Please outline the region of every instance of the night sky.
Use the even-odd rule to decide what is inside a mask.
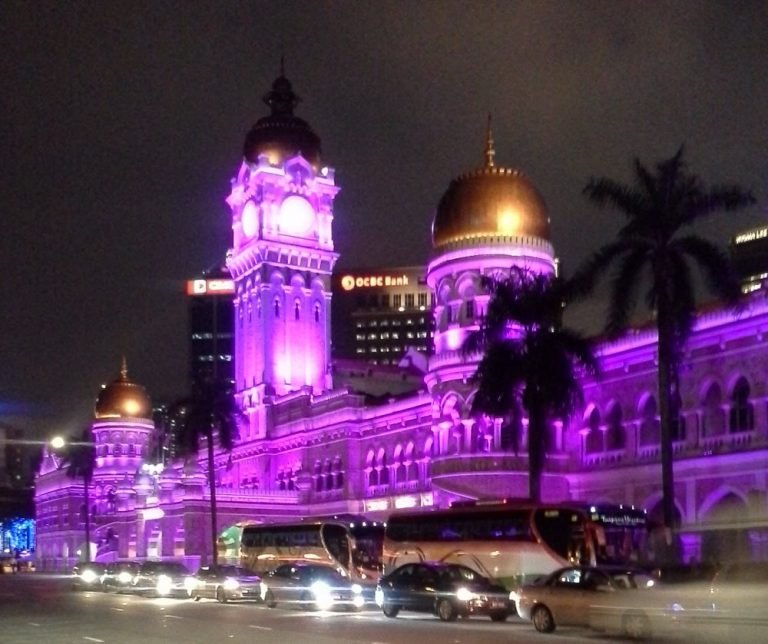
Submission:
[[[492,112],[498,164],[521,169],[541,189],[550,210],[554,245],[567,274],[594,249],[611,240],[622,218],[592,208],[580,194],[590,176],[608,176],[627,182],[635,155],[649,164],[670,156],[685,142],[690,167],[708,183],[737,182],[755,191],[757,206],[697,231],[725,244],[736,231],[764,223],[768,184],[768,4],[764,2],[487,2],[475,1],[335,2],[11,2],[0,3],[0,217],[0,417],[47,434],[74,430],[86,422],[101,384],[116,377],[124,353],[131,373],[157,399],[172,399],[185,392],[187,378],[186,319],[182,282],[222,259],[230,243],[229,213],[224,200],[239,164],[245,132],[268,110],[261,100],[276,76],[284,53],[286,74],[303,100],[296,112],[322,137],[324,162],[333,167],[342,190],[336,201],[334,232],[341,267],[426,263],[434,208],[453,177],[481,163],[487,112]]]

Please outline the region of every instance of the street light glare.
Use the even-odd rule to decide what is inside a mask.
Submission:
[[[60,449],[64,447],[66,443],[65,439],[61,436],[57,436],[50,440],[50,446],[54,449]]]

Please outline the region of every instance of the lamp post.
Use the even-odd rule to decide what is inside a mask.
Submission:
[[[85,429],[82,434],[82,440],[72,439],[66,439],[61,436],[54,437],[49,443],[52,449],[64,451],[64,459],[67,469],[66,473],[70,478],[83,478],[85,514],[84,518],[85,538],[85,563],[90,563],[91,557],[90,528],[90,507],[89,488],[93,473],[95,456],[95,444],[90,439],[90,429]]]

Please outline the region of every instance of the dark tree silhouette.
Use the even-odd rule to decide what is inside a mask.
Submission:
[[[755,203],[752,194],[736,185],[705,188],[698,176],[688,173],[682,146],[672,158],[658,163],[653,173],[636,159],[634,164],[635,182],[631,187],[606,178],[591,179],[583,191],[590,201],[602,207],[610,206],[627,219],[616,240],[596,252],[577,273],[575,278],[584,291],[591,290],[597,279],[615,264],[606,332],[615,335],[625,330],[642,284],[646,283],[645,303],[654,314],[658,335],[658,381],[663,503],[663,520],[670,546],[674,522],[673,431],[679,421],[678,399],[678,380],[680,353],[692,329],[696,311],[696,295],[691,263],[699,269],[709,290],[728,306],[736,306],[739,296],[739,286],[727,255],[711,242],[696,236],[679,234],[685,229],[720,211],[737,211]],[[676,548],[671,548],[666,557],[677,558]]]
[[[597,373],[597,364],[587,341],[578,333],[563,327],[562,318],[564,309],[572,294],[570,284],[560,278],[513,267],[505,279],[483,278],[483,287],[492,293],[486,315],[482,318],[479,330],[469,336],[463,347],[464,356],[483,354],[475,376],[479,388],[473,400],[472,412],[505,418],[516,451],[519,444],[519,423],[524,411],[528,416],[529,495],[534,502],[541,500],[541,478],[546,458],[548,422],[554,418],[566,419],[582,402],[582,393],[576,368],[577,364],[593,375]]]
[[[176,402],[171,406],[169,415],[176,432],[176,439],[180,452],[185,455],[195,455],[199,453],[201,440],[205,442],[207,453],[208,475],[211,509],[211,564],[217,567],[217,511],[214,454],[216,442],[222,450],[230,451],[239,435],[239,423],[244,420],[244,415],[238,407],[234,398],[233,386],[229,381],[211,378],[197,385],[191,395]]]
[[[91,517],[90,498],[90,487],[95,466],[95,447],[90,429],[85,428],[79,437],[73,436],[68,438],[61,454],[62,461],[61,465],[65,470],[66,475],[73,479],[82,479],[84,490],[84,503],[85,551],[84,560],[87,564],[91,560],[90,543],[90,521]]]

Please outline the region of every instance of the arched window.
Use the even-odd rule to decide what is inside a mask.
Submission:
[[[389,485],[389,470],[387,464],[387,459],[386,454],[382,449],[379,453],[377,461],[377,465],[379,470],[379,485]]]
[[[280,302],[278,298],[275,298],[274,303],[274,317],[279,319],[280,315]]]
[[[600,428],[600,415],[599,411],[595,406],[592,410],[587,419],[586,427],[585,446],[585,453],[590,454],[602,452],[604,448],[603,441],[603,433]]]
[[[284,491],[286,488],[286,484],[284,472],[281,471],[278,476],[278,486],[279,490]]]
[[[414,444],[412,441],[407,444],[405,451],[406,479],[409,480],[414,480],[418,479],[418,470],[417,465],[413,461]]]
[[[468,299],[465,303],[465,316],[467,320],[472,320],[475,316],[475,303],[473,299]]]
[[[333,466],[330,460],[327,460],[325,464],[325,489],[330,490],[334,489],[334,481]]]
[[[297,298],[294,302],[294,318],[295,322],[300,320],[300,315],[301,307],[300,302]]]
[[[754,429],[754,414],[753,407],[750,401],[750,388],[746,378],[740,377],[733,389],[731,396],[731,403],[729,415],[729,431],[733,433],[737,432],[750,431]]]
[[[262,307],[261,303],[261,299],[260,295],[257,299],[257,319],[261,319],[261,311]]]
[[[712,383],[705,394],[702,406],[702,435],[706,437],[723,434],[725,430],[725,421],[724,412],[722,408],[722,400],[721,389],[717,383]]]
[[[657,403],[653,395],[647,397],[641,410],[640,417],[639,440],[640,445],[652,445],[659,444],[660,440],[659,429],[659,422],[657,414]]]
[[[252,305],[250,301],[249,301],[247,305],[247,309],[248,321],[251,322],[252,320]],[[242,315],[241,317],[241,323],[242,321]]]
[[[314,467],[315,489],[318,493],[324,490],[324,478],[322,472],[322,468],[321,463],[317,462]]]
[[[373,450],[369,450],[366,459],[366,469],[368,473],[368,486],[371,487],[378,485],[378,470],[374,466],[374,454]]]
[[[399,483],[406,482],[407,476],[405,461],[405,453],[402,449],[401,445],[398,445],[395,451],[395,482]]]
[[[335,489],[343,489],[344,477],[342,469],[341,459],[338,456],[334,461],[333,469],[335,476]]]
[[[607,450],[621,450],[626,448],[626,434],[623,422],[623,415],[621,407],[617,402],[608,410],[606,434],[605,438]]]
[[[314,307],[314,319],[315,323],[319,323],[320,321],[320,304],[315,302]]]

